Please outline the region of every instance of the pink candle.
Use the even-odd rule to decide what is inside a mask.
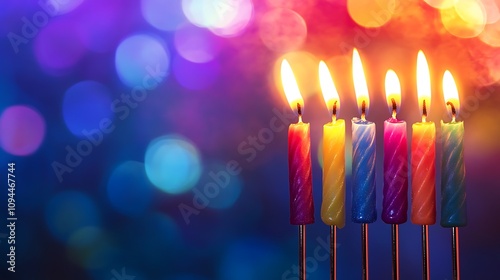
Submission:
[[[397,119],[396,114],[400,107],[401,93],[400,84],[395,71],[389,70],[386,76],[386,90],[387,100],[393,116],[384,122],[384,177],[383,200],[382,219],[385,223],[392,224],[400,224],[406,222],[407,218],[408,202],[407,196],[408,190],[408,167],[406,122]]]
[[[299,121],[298,123],[290,125],[288,133],[288,151],[289,173],[290,208],[290,223],[294,225],[301,225],[314,223],[314,207],[312,193],[312,179],[311,166],[310,143],[310,124]]]

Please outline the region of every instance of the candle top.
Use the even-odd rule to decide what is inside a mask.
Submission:
[[[393,123],[405,123],[405,121],[397,119],[398,118],[389,117],[391,118],[389,118],[384,122]]]
[[[369,121],[365,119],[357,118],[359,117],[355,117],[352,119],[352,123],[354,124],[363,125],[370,125],[375,123],[370,121]]]

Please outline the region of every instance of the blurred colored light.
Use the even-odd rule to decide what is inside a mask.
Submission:
[[[483,32],[479,35],[479,39],[486,44],[491,46],[494,47],[500,47],[500,21],[497,21],[496,23],[490,24],[485,25]]]
[[[237,35],[243,31],[250,21],[253,14],[253,5],[251,0],[182,0],[182,8],[185,15],[188,20],[197,26],[209,28],[214,34],[225,37],[229,37]]]
[[[191,189],[198,181],[202,169],[200,159],[199,153],[194,145],[182,138],[174,135],[170,135],[154,139],[148,146],[145,156],[145,163],[146,173],[151,183],[163,191],[172,194],[177,194],[185,192]]]
[[[91,226],[87,227],[84,227],[76,231],[70,236],[68,240],[67,245],[71,247],[75,247],[79,248],[88,246],[101,236],[102,232],[100,228]]]
[[[484,7],[486,15],[486,23],[488,24],[492,24],[497,22],[500,18],[500,13],[498,5],[495,0],[483,0],[481,1]]]
[[[94,81],[83,81],[74,85],[67,90],[64,97],[62,110],[65,123],[69,130],[76,136],[83,137],[93,130],[101,128],[100,127],[101,122],[113,119],[113,113],[111,110],[111,103],[112,105],[111,95],[107,88],[103,85]]]
[[[440,10],[441,20],[446,30],[453,35],[460,38],[470,38],[478,36],[484,29],[486,22],[486,14],[483,6],[480,1],[472,0],[457,0],[453,8]]]
[[[142,14],[146,21],[154,27],[161,30],[168,31],[173,31],[186,20],[182,12],[182,3],[178,0],[174,1],[156,0],[141,0],[141,6]]]
[[[483,5],[481,1],[477,0],[458,0],[455,4],[455,9],[460,18],[464,21],[470,24],[478,25],[483,26],[486,22],[486,13]]]
[[[242,33],[246,28],[250,22],[252,18],[253,14],[253,2],[250,0],[215,0],[216,4],[216,10],[219,15],[219,20],[216,21],[216,23],[208,27],[213,33],[219,36],[224,37],[233,37],[238,35]]]
[[[307,28],[305,20],[297,13],[288,9],[272,9],[264,14],[259,23],[259,36],[266,47],[275,52],[287,52],[299,49],[303,44],[307,36]]]
[[[196,63],[190,62],[186,60],[179,56],[176,56],[173,61],[173,72],[176,79],[182,86],[188,89],[195,90],[199,90],[206,89],[212,85],[217,79],[220,73],[220,66],[217,60],[213,60],[206,63]]]
[[[216,279],[225,280],[232,280],[236,279],[241,280],[249,280],[260,279],[261,275],[265,275],[270,279],[277,279],[282,277],[283,271],[281,265],[285,263],[283,260],[283,255],[274,244],[266,240],[259,238],[249,238],[251,239],[240,240],[230,246],[225,253],[220,264],[219,271],[219,277]]]
[[[174,261],[180,258],[183,243],[183,239],[178,226],[172,218],[162,213],[155,212],[135,220],[122,232],[125,234],[123,240],[127,243],[120,246],[132,254],[129,254],[134,257],[141,256],[140,260],[141,267],[158,269],[158,271],[168,271],[171,266],[165,266],[166,263],[170,264]],[[167,252],[160,257],[158,256],[157,252]],[[140,278],[144,280],[149,278]]]
[[[70,258],[75,262],[81,266],[88,269],[95,269],[107,267],[112,259],[116,258],[116,251],[110,243],[101,229],[91,226],[82,228],[74,232],[70,237],[67,243],[68,250],[67,251]]]
[[[302,10],[306,9],[308,10],[315,7],[315,5],[317,5],[318,0],[266,0],[267,5],[271,7],[285,8],[293,10]]]
[[[194,26],[190,24],[185,24],[177,29],[174,38],[174,42],[177,52],[184,58],[189,61],[197,63],[204,63],[213,60],[220,50],[220,45],[219,45],[216,37],[210,32],[205,29]]]
[[[34,153],[40,146],[45,136],[45,130],[46,126],[43,117],[36,111],[30,107],[17,105],[9,107],[4,111],[0,117],[0,144],[5,151],[13,155],[20,156],[25,156]]]
[[[232,176],[225,172],[226,169],[226,165],[221,163],[211,165],[207,168],[211,174],[217,174],[220,172],[224,172],[228,177],[227,185],[222,185],[209,175],[209,177],[202,185],[203,192],[210,198],[209,202],[208,207],[216,209],[225,209],[229,208],[233,206],[240,196],[242,190],[243,184],[242,179],[238,176]],[[225,182],[225,179],[219,179],[224,182]]]
[[[46,6],[50,7],[55,11],[55,15],[60,15],[68,13],[72,11],[78,7],[85,0],[48,0]]]
[[[107,194],[112,206],[119,212],[128,216],[135,216],[144,212],[150,204],[151,202],[153,191],[152,187],[149,182],[145,172],[144,163],[133,161],[126,161],[114,169],[109,179],[107,186]]]
[[[131,23],[123,20],[122,21],[121,14],[123,7],[123,2],[120,0],[108,0],[104,1],[94,0],[90,1],[86,0],[84,4],[78,9],[78,21],[85,35],[83,39],[86,48],[95,52],[107,52],[113,50],[122,38]]]
[[[448,9],[454,6],[454,4],[458,1],[456,0],[424,0],[426,3],[433,7],[437,9]]]
[[[355,22],[361,26],[368,28],[373,28],[380,27],[384,25],[390,21],[395,11],[395,8],[400,5],[399,0],[379,0],[375,1],[371,0],[348,0],[347,3],[348,12],[351,17]]]
[[[153,37],[146,35],[134,35],[127,38],[121,42],[116,51],[115,60],[115,64],[118,75],[122,82],[130,87],[143,86],[144,80],[155,74],[156,79],[164,79],[168,73],[169,65],[169,55],[162,42]],[[162,73],[164,75],[157,76],[158,72]]]
[[[67,191],[54,195],[45,208],[45,219],[49,230],[53,237],[64,242],[68,240],[74,233],[83,228],[88,227],[98,227],[100,224],[100,217],[96,206],[91,198],[81,192],[75,191]]]
[[[34,43],[34,49],[35,55],[39,63],[47,73],[57,75],[64,74],[67,69],[75,65],[81,58],[85,51],[83,34],[77,22],[75,22],[65,19],[52,19],[47,26],[39,30]]]
[[[479,128],[480,127],[486,127],[489,129],[475,129],[474,132],[466,136],[466,141],[476,148],[469,154],[478,160],[486,158],[492,155],[492,151],[500,151],[500,142],[497,140],[500,139],[500,126],[497,125],[495,118],[490,117],[498,114],[498,110],[491,106],[485,108],[481,108],[481,110],[474,111],[473,117],[467,121],[473,127]],[[466,102],[465,106],[469,106]]]

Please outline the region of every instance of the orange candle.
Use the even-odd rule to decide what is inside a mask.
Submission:
[[[412,127],[411,156],[412,178],[412,189],[411,196],[412,200],[411,207],[411,219],[412,223],[420,225],[430,225],[435,224],[436,220],[435,166],[435,148],[436,132],[435,123],[426,120],[430,106],[431,92],[429,69],[423,51],[419,51],[417,61],[417,88],[419,105],[422,110],[422,122],[415,123]]]

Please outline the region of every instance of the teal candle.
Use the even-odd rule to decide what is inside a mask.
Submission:
[[[442,204],[441,211],[441,225],[444,227],[454,227],[463,226],[467,225],[466,206],[465,177],[465,167],[463,157],[463,146],[464,126],[463,122],[455,122],[445,123],[441,120],[442,138],[442,144],[441,189],[441,200]]]
[[[467,225],[466,204],[465,179],[464,150],[463,142],[464,134],[464,125],[462,121],[456,121],[459,107],[458,94],[453,78],[450,73],[446,70],[443,80],[443,84],[445,95],[450,95],[446,100],[446,104],[449,108],[452,116],[452,121],[448,123],[441,122],[442,139],[441,137],[442,147],[441,184],[441,225],[444,227],[458,227]]]

